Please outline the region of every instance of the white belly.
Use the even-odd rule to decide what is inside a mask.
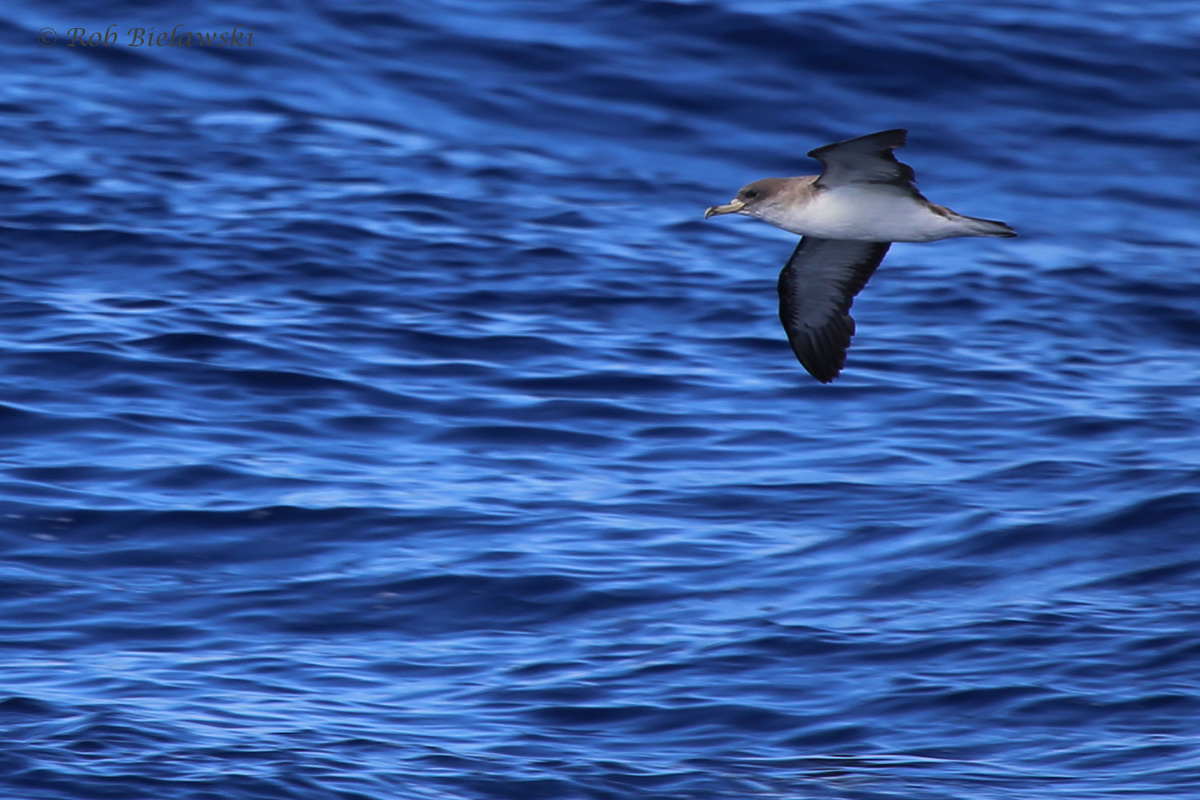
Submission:
[[[965,235],[955,221],[933,211],[918,199],[887,187],[861,189],[852,186],[823,191],[799,208],[790,210],[778,219],[772,218],[765,220],[794,233],[828,239],[887,242],[923,242]]]

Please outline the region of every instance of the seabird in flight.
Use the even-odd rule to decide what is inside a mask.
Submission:
[[[914,186],[914,170],[896,159],[892,150],[905,144],[907,131],[896,128],[824,146],[807,153],[825,166],[822,175],[763,179],[744,186],[728,204],[707,208],[705,218],[720,214],[737,213],[756,218],[803,237],[781,273],[778,284],[780,316],[793,351],[806,370],[822,384],[832,381],[843,367],[855,324],[849,313],[853,300],[875,271],[893,242],[926,242],[955,237],[1013,237],[1017,235],[1006,223],[964,216],[927,200]]]

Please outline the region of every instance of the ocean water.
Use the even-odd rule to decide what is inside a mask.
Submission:
[[[140,4],[16,3],[2,10],[0,148],[0,796],[8,800],[683,800],[949,800],[1185,798],[1200,796],[1200,66],[1200,2],[842,2],[623,0]],[[896,246],[854,306],[859,328],[842,378],[822,387],[795,362],[778,322],[775,279],[796,238],[746,218],[701,218],[753,178],[814,172],[809,148],[893,126],[911,130],[903,157],[932,201],[1014,225],[1021,238]],[[252,43],[221,48],[133,43],[179,29],[253,35]]]

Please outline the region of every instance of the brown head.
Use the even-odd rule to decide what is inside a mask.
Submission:
[[[811,186],[817,176],[786,178],[766,178],[751,183],[740,189],[736,197],[727,204],[708,208],[705,213],[705,218],[721,214],[738,213],[755,217],[763,217],[765,211],[781,203],[790,204],[805,199],[799,195],[812,191]]]

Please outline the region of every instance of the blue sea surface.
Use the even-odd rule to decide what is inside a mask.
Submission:
[[[0,548],[0,796],[7,800],[977,800],[1197,798],[1200,784],[1200,2],[688,0],[119,3],[11,3],[0,12]],[[804,153],[822,144],[897,126],[911,131],[902,156],[932,201],[1014,226],[1021,238],[897,244],[853,307],[859,327],[842,377],[823,387],[797,364],[778,321],[775,280],[797,237],[740,217],[702,218],[752,179],[820,170]],[[194,46],[134,43],[175,29],[195,32]],[[253,43],[201,47],[199,33],[240,33]]]

